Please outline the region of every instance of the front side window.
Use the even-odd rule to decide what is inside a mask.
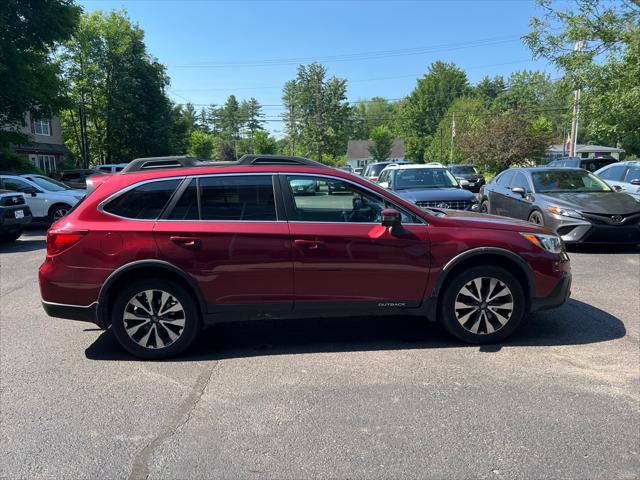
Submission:
[[[458,188],[458,182],[449,170],[445,168],[410,168],[406,169],[399,169],[395,175],[394,188],[396,190],[431,188]]]
[[[526,192],[530,192],[530,187],[528,182],[524,174],[520,172],[519,172],[515,174],[511,183],[511,188],[521,188]]]
[[[505,187],[509,186],[514,174],[514,171],[506,171],[499,176],[496,182],[499,185]]]
[[[640,178],[640,166],[631,166],[628,170],[625,179],[625,181],[629,183],[633,180],[639,180]]]
[[[388,206],[396,207],[388,203],[385,199],[347,182],[341,180],[323,177],[299,176],[288,176],[287,180],[293,197],[294,209],[292,221],[312,222],[347,223],[379,223],[381,219],[381,211]],[[297,192],[294,187],[302,180],[314,182],[318,187],[311,195]],[[406,223],[413,223],[413,217],[400,209],[402,216],[402,221]]]
[[[612,190],[600,179],[586,171],[582,170],[576,170],[552,171],[536,172],[532,173],[532,177],[536,193],[584,192],[611,192]]]
[[[622,181],[625,171],[625,165],[617,165],[606,169],[597,176],[606,180],[617,181]]]
[[[146,183],[125,192],[109,202],[102,208],[105,212],[130,219],[151,220],[156,220],[165,207],[179,183],[180,179],[166,180]]]
[[[200,197],[201,220],[270,221],[277,220],[274,196],[272,176],[268,175],[248,175],[244,176],[223,176],[198,178],[198,185]]]

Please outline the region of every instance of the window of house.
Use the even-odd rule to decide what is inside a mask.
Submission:
[[[42,135],[51,136],[51,130],[50,119],[33,119],[33,129],[35,134]]]
[[[180,182],[179,178],[178,179],[149,182],[134,188],[118,196],[103,207],[104,211],[118,216],[132,219],[153,220],[158,217],[171,197],[174,191]]]
[[[53,155],[29,155],[30,159],[34,166],[41,170],[46,174],[51,173],[56,171],[56,157]]]

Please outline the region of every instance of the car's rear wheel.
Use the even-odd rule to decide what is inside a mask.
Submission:
[[[148,279],[136,282],[124,288],[117,294],[111,316],[112,327],[115,335],[121,345],[132,354],[145,359],[161,359],[178,355],[191,345],[199,332],[201,321],[192,295],[179,285],[169,280]]]
[[[534,210],[529,216],[529,222],[537,225],[544,226],[544,218],[541,212],[537,210]]]
[[[457,338],[468,343],[491,343],[503,340],[515,331],[523,319],[526,309],[526,303],[522,285],[510,272],[502,268],[488,265],[474,267],[459,273],[449,282],[442,299],[440,321],[449,332]]]
[[[53,205],[49,210],[48,218],[51,223],[56,221],[68,214],[71,209],[71,206],[63,203],[59,203]]]

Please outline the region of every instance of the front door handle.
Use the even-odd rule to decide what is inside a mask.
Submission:
[[[196,249],[200,248],[202,242],[199,238],[186,236],[170,236],[170,240],[174,243],[185,248]]]
[[[323,241],[319,240],[294,239],[294,245],[301,248],[310,249],[317,249],[321,247],[324,243]]]

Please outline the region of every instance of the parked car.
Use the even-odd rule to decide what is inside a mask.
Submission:
[[[128,163],[120,163],[118,164],[105,164],[99,165],[95,168],[102,173],[112,174],[114,173],[118,173],[125,169],[127,167]]]
[[[546,166],[549,167],[560,167],[581,168],[593,172],[618,161],[614,157],[604,156],[602,157],[589,158],[569,157],[560,159],[549,162]]]
[[[596,176],[583,169],[536,167],[511,169],[502,172],[483,188],[482,193],[481,211],[524,220],[547,227],[556,232],[566,242],[599,243],[640,243],[640,199],[624,193],[616,192]]]
[[[367,315],[414,315],[440,321],[459,340],[474,343],[498,342],[514,332],[528,312],[561,305],[570,294],[570,263],[559,237],[539,226],[468,212],[426,211],[390,191],[342,171],[303,158],[248,155],[233,163],[153,170],[148,159],[134,160],[123,174],[90,177],[87,198],[62,221],[56,222],[47,233],[47,256],[38,273],[44,310],[51,316],[90,321],[111,330],[125,349],[141,358],[163,358],[179,354],[194,341],[202,327],[224,321],[255,318]],[[300,179],[344,184],[349,195],[329,196],[324,187],[313,195],[294,195],[290,185]]]
[[[478,208],[478,201],[475,195],[471,192],[462,188],[457,180],[448,169],[437,163],[431,164],[418,164],[392,165],[384,169],[380,174],[378,181],[379,185],[412,202],[422,208],[432,208],[462,210],[474,210]]]
[[[31,211],[27,205],[23,194],[14,191],[0,190],[0,241],[15,241],[22,235],[24,226],[30,223],[32,219]]]
[[[25,194],[26,201],[31,211],[34,220],[52,222],[57,220],[63,216],[84,197],[86,191],[71,189],[62,183],[45,176],[39,175],[28,174],[23,176],[13,175],[0,175],[0,189],[20,192]]]
[[[104,173],[94,169],[71,169],[69,170],[65,170],[59,173],[56,179],[73,189],[86,189],[86,179],[91,176]]]
[[[480,174],[475,166],[470,164],[453,164],[448,166],[448,168],[454,176],[461,184],[464,188],[477,193],[485,183],[485,177],[481,174]],[[464,180],[469,183],[462,184],[462,180]]]
[[[290,187],[294,195],[303,194],[313,194],[319,190],[319,183],[312,179],[299,178],[292,182],[291,183]]]
[[[369,163],[365,168],[362,176],[366,178],[372,182],[377,182],[379,174],[387,167],[393,164],[406,164],[410,162],[402,161],[396,162],[390,161],[386,161],[382,162]]]
[[[640,160],[628,161],[618,162],[602,168],[596,171],[594,174],[603,179],[617,190],[625,192],[635,196],[640,196]]]
[[[354,169],[354,174],[358,175],[362,175],[364,170],[364,167],[358,167]]]

